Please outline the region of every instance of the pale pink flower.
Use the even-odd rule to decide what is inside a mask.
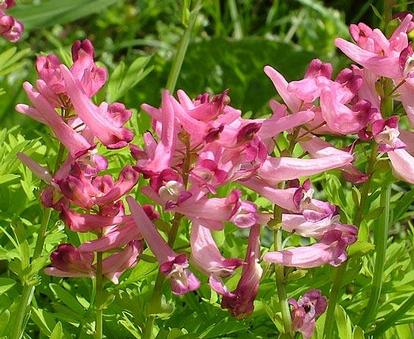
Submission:
[[[347,259],[346,249],[349,244],[353,243],[356,239],[355,235],[344,233],[342,231],[335,229],[325,233],[318,243],[312,245],[287,249],[281,251],[269,252],[264,255],[263,260],[268,262],[290,267],[302,268],[304,269],[318,267],[327,264],[334,266],[338,266]]]

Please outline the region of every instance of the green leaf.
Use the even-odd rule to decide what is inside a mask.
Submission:
[[[112,102],[116,101],[124,96],[128,90],[129,90],[142,80],[152,71],[152,67],[148,68],[145,68],[149,61],[150,61],[151,57],[139,57],[126,69],[125,63],[121,61],[112,74],[109,81],[107,91],[107,101]]]
[[[352,339],[352,325],[350,320],[344,309],[339,305],[337,305],[335,311],[335,317],[337,325],[338,331],[338,335],[340,339]]]
[[[14,286],[16,282],[15,280],[8,278],[0,278],[0,295],[6,292]]]
[[[9,323],[10,317],[10,311],[6,309],[0,315],[0,335],[3,335],[6,328]]]
[[[364,332],[359,326],[355,326],[353,333],[353,339],[365,339]]]
[[[63,330],[61,322],[58,322],[54,328],[49,338],[52,339],[60,339],[64,338]]]
[[[99,12],[109,6],[119,2],[119,0],[50,0],[39,3],[24,5],[19,5],[9,11],[10,14],[16,17],[24,23],[26,30],[31,30],[35,28],[44,28],[77,20],[83,17]]]
[[[0,184],[3,184],[11,181],[15,179],[19,178],[19,175],[11,174],[5,174],[0,176]]]
[[[54,318],[51,314],[44,310],[33,307],[32,306],[31,318],[41,331],[41,332],[47,336],[50,336],[52,329],[54,329],[56,325],[56,322]]]
[[[50,289],[51,289],[57,297],[59,299],[67,306],[72,310],[78,314],[80,315],[84,313],[86,311],[83,307],[75,297],[68,291],[59,285],[53,283],[49,284]]]
[[[368,253],[374,249],[376,247],[371,243],[370,243],[367,241],[362,241],[358,240],[358,241],[351,245],[348,250],[348,253],[350,257],[358,256],[362,256]]]

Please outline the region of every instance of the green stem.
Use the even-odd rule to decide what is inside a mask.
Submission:
[[[17,318],[13,321],[14,326],[13,327],[10,334],[10,339],[20,339],[23,333],[25,327],[24,322],[28,313],[30,306],[35,287],[34,286],[25,284],[22,293],[20,301],[16,315]]]
[[[411,309],[414,305],[414,295],[413,295],[407,299],[397,310],[387,316],[384,321],[381,322],[375,329],[375,330],[367,334],[371,334],[374,338],[378,338],[388,329],[395,324],[396,321],[402,318],[403,315]]]
[[[342,295],[341,291],[345,274],[347,269],[347,261],[335,270],[332,287],[330,293],[328,306],[326,314],[324,329],[324,338],[327,339],[335,338],[333,332],[335,323],[334,316],[335,309],[338,301]],[[361,191],[361,197],[357,211],[354,220],[354,224],[359,227],[363,219],[365,207],[371,186],[371,180],[375,167],[378,148],[377,144],[373,144],[371,150],[371,154],[368,160],[367,171],[369,178],[364,184]]]
[[[292,329],[292,325],[290,311],[288,303],[287,294],[285,287],[285,280],[284,267],[281,265],[275,265],[275,270],[276,284],[278,296],[279,303],[281,310],[283,326],[284,326],[284,338],[293,338]],[[282,231],[279,229],[274,230],[274,243],[275,251],[278,251],[282,249]]]
[[[194,27],[197,17],[199,11],[201,7],[201,1],[198,1],[190,15],[189,23],[180,42],[176,55],[173,62],[171,70],[169,74],[166,87],[171,93],[174,92],[178,78],[184,59],[190,40],[192,31]]]
[[[17,314],[17,318],[14,322],[10,337],[12,339],[19,339],[22,335],[25,327],[24,322],[26,316],[29,311],[32,298],[34,293],[35,287],[31,284],[24,283],[22,294],[19,305]],[[48,226],[51,214],[51,209],[44,209],[41,225],[39,229],[37,237],[33,256],[32,261],[40,257],[43,249],[47,227]]]
[[[382,189],[381,196],[381,205],[384,209],[380,221],[379,225],[375,228],[374,233],[375,251],[376,251],[374,272],[372,285],[371,288],[371,292],[367,307],[361,318],[360,325],[362,328],[366,328],[369,323],[375,316],[377,311],[378,303],[381,293],[383,281],[383,276],[387,243],[389,225],[391,188],[391,184]]]
[[[95,303],[96,315],[95,336],[96,339],[101,339],[103,335],[103,286],[102,263],[102,252],[97,252],[96,283],[96,292]]]

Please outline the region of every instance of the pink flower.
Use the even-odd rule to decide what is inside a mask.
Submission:
[[[192,219],[191,234],[191,261],[198,266],[201,271],[211,276],[218,277],[227,277],[233,274],[236,268],[242,265],[243,261],[236,258],[227,259],[222,256],[212,236],[210,229],[206,227],[205,228],[197,218]]]
[[[15,6],[15,0],[0,0],[0,10],[3,10],[11,8]]]
[[[392,151],[388,151],[388,156],[391,162],[391,165],[396,176],[409,183],[414,184],[414,157],[410,154],[404,149],[396,149]]]
[[[289,303],[292,307],[291,312],[292,322],[292,326],[295,331],[301,332],[305,339],[310,339],[312,336],[315,328],[315,324],[316,320],[320,315],[324,313],[327,307],[327,301],[326,297],[322,296],[320,290],[313,289],[307,292],[297,301],[293,298],[289,300]]]
[[[199,288],[200,282],[189,269],[189,265],[188,260],[184,254],[176,254],[169,246],[161,236],[140,205],[130,196],[128,196],[127,201],[139,232],[141,233],[148,245],[160,264],[160,271],[170,280],[172,292],[177,295],[181,295]]]
[[[400,57],[402,53],[408,46],[408,41],[407,32],[411,26],[412,19],[412,15],[408,14],[401,23],[399,27],[395,30],[390,39],[387,39],[381,31],[377,29],[373,30],[364,24],[354,25],[350,25],[350,32],[353,38],[356,42],[356,45],[339,38],[335,42],[338,48],[351,59],[367,69],[378,75],[396,79],[402,78],[404,69],[401,65]]]
[[[177,130],[176,132],[175,111],[172,105],[172,100],[168,91],[164,90],[162,94],[162,102],[160,112],[161,131],[160,142],[157,144],[148,145],[146,154],[146,158],[142,160],[138,160],[137,167],[142,172],[147,175],[155,175],[170,167],[176,146]],[[148,105],[142,105],[143,110],[151,111]]]
[[[45,273],[49,275],[61,277],[91,277],[95,275],[95,270],[92,265],[94,257],[93,253],[89,252],[80,252],[77,248],[70,244],[60,244],[56,250],[50,255],[51,261],[51,266],[46,268],[45,269]]]
[[[102,273],[110,280],[115,284],[119,284],[119,277],[128,269],[136,265],[143,250],[144,246],[143,241],[133,240],[128,243],[128,244],[123,250],[105,258],[102,262]]]
[[[29,116],[36,120],[49,126],[59,140],[68,150],[71,156],[75,158],[81,156],[94,146],[89,143],[86,139],[72,128],[62,119],[44,96],[33,88],[30,83],[25,82],[23,86],[29,98],[33,105],[33,108],[27,105],[19,104],[15,108],[19,112]]]
[[[2,7],[0,3],[0,34],[6,39],[11,42],[17,42],[21,38],[24,28],[23,24],[19,21],[14,18],[14,17],[6,15],[2,10],[3,9],[5,4],[2,5]],[[10,6],[6,4],[6,8]]]
[[[105,227],[120,224],[126,223],[132,217],[123,215],[121,216],[108,216],[97,214],[81,214],[74,211],[65,207],[63,207],[61,211],[60,217],[71,230],[75,232],[85,232],[98,231]]]
[[[332,76],[332,65],[328,63],[323,63],[318,59],[313,59],[310,64],[303,80],[295,81],[291,82],[288,86],[288,91],[295,94],[294,95],[301,100],[306,103],[311,103],[315,100],[320,96],[320,92],[322,87],[320,83],[321,81],[330,80]]]
[[[259,263],[258,262],[260,254],[260,225],[255,225],[250,228],[249,241],[245,259],[246,265],[243,266],[241,277],[235,290],[231,292],[217,279],[210,279],[210,284],[217,292],[223,296],[221,304],[223,308],[228,309],[233,316],[239,319],[249,316],[254,311],[254,303],[258,290],[260,281],[263,271]]]
[[[286,180],[292,180],[301,177],[314,175],[331,169],[342,167],[351,163],[353,159],[352,155],[343,152],[342,154],[337,154],[319,158],[317,159],[302,159],[286,157],[273,158],[269,156],[257,172],[258,176],[271,185],[275,185],[279,182]]]
[[[340,134],[350,134],[358,132],[366,126],[369,121],[372,114],[371,105],[368,101],[360,99],[351,105],[347,105],[347,101],[339,99],[340,97],[333,87],[329,88],[324,88],[321,93],[320,104],[322,116],[331,130]]]
[[[268,262],[290,267],[305,268],[303,269],[318,267],[322,265],[329,264],[336,267],[346,260],[347,256],[346,251],[347,246],[355,241],[357,237],[348,234],[336,229],[337,230],[331,230],[325,233],[318,243],[308,246],[294,248],[281,251],[269,252],[264,255],[263,260]]]
[[[282,227],[285,231],[295,233],[300,235],[304,237],[310,237],[318,239],[322,238],[325,234],[327,232],[331,230],[338,230],[342,232],[356,237],[357,233],[357,229],[354,225],[340,224],[339,221],[339,215],[335,214],[324,217],[319,220],[315,220],[306,218],[306,216],[298,214],[282,214]]]
[[[71,68],[71,72],[75,78],[79,80],[86,95],[90,97],[94,96],[106,82],[108,75],[105,68],[99,67],[94,63],[94,48],[90,40],[86,39],[81,41],[78,40],[73,43],[71,51],[72,53],[73,64]]]
[[[386,152],[391,151],[396,149],[405,148],[406,145],[398,138],[400,133],[398,129],[398,122],[399,118],[397,116],[393,116],[385,120],[381,119],[377,120],[372,123],[372,133],[375,140],[379,145],[379,152]]]
[[[348,154],[350,153],[338,149],[329,143],[315,136],[307,136],[299,142],[304,151],[308,152],[311,157],[316,159],[321,158],[328,156],[336,156],[334,155],[342,156],[346,153]],[[347,164],[340,168],[343,173],[345,179],[353,183],[359,184],[365,182],[369,176],[359,170],[351,164]]]
[[[63,76],[66,88],[67,94],[77,114],[93,135],[97,137],[103,144],[109,148],[121,148],[127,145],[133,138],[133,133],[128,129],[123,126],[130,117],[130,113],[128,113],[123,105],[118,103],[114,104],[101,103],[99,107],[94,104],[84,90],[78,79],[62,64],[60,70]]]

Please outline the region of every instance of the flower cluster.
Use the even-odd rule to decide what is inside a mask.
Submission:
[[[126,216],[122,199],[137,183],[139,175],[132,167],[127,165],[121,170],[117,179],[108,174],[100,175],[108,166],[108,160],[97,152],[96,148],[98,141],[110,149],[125,147],[132,139],[134,134],[124,126],[131,116],[131,112],[121,103],[102,103],[97,107],[91,99],[108,79],[106,70],[97,66],[94,61],[94,48],[89,40],[74,42],[72,49],[73,64],[69,70],[55,55],[39,56],[36,63],[39,79],[34,87],[26,81],[24,87],[32,106],[20,104],[16,109],[49,127],[67,150],[67,158],[53,176],[46,170],[21,153],[19,158],[48,184],[41,194],[43,205],[58,210],[61,218],[69,229],[75,232],[91,232],[96,234],[97,239],[76,247],[70,244],[62,244],[51,254],[51,266],[45,269],[46,274],[64,277],[94,276],[97,269],[94,252],[104,252],[111,251],[111,255],[105,257],[102,262],[102,274],[115,283],[125,270],[135,265],[143,248],[143,243],[130,216]],[[122,232],[133,229],[127,236],[121,239],[118,232],[122,227]]]
[[[15,6],[15,0],[0,0],[0,35],[6,39],[11,42],[16,42],[20,39],[24,29],[23,24],[12,16],[7,15],[4,11]]]
[[[192,100],[184,91],[179,90],[176,97],[164,89],[159,109],[143,103],[142,108],[152,119],[152,131],[143,134],[143,147],[131,143],[134,134],[125,126],[132,114],[122,103],[103,103],[95,105],[92,98],[108,80],[106,70],[95,65],[93,45],[87,40],[75,42],[72,49],[73,64],[69,69],[54,55],[40,56],[35,64],[40,78],[33,87],[29,82],[23,85],[32,105],[18,105],[17,110],[48,126],[67,151],[67,159],[53,175],[24,155],[19,157],[48,184],[40,196],[44,205],[55,209],[71,231],[95,233],[98,237],[77,247],[63,243],[51,254],[51,266],[45,270],[48,274],[66,277],[95,276],[97,269],[94,252],[111,252],[102,262],[102,273],[116,283],[121,273],[136,263],[144,246],[143,239],[158,261],[161,275],[170,282],[172,293],[181,295],[199,288],[201,275],[205,275],[212,290],[222,296],[221,306],[239,319],[251,314],[263,272],[260,261],[301,269],[309,269],[325,265],[338,266],[346,260],[348,246],[356,241],[357,227],[340,222],[338,206],[314,198],[311,184],[307,177],[338,168],[348,182],[359,184],[367,181],[371,173],[364,173],[353,164],[355,144],[369,143],[376,144],[380,155],[386,153],[397,176],[414,184],[414,134],[399,129],[399,118],[384,110],[386,99],[392,95],[402,103],[410,123],[414,123],[414,57],[407,33],[414,28],[412,17],[409,13],[388,40],[380,31],[362,24],[352,25],[350,30],[355,44],[339,39],[335,43],[349,57],[358,64],[342,70],[333,78],[333,66],[316,59],[311,62],[303,79],[289,83],[272,67],[266,66],[264,70],[284,102],[270,101],[271,114],[270,118],[244,119],[241,111],[231,106],[228,91],[215,95],[203,94]],[[293,329],[302,332],[305,337],[311,337],[318,316],[325,311],[327,300],[317,291],[312,289],[297,301],[291,300]],[[245,258],[225,258],[214,240],[214,233],[228,227],[230,223],[249,232]],[[260,244],[261,230],[266,226],[283,230],[309,239],[309,245],[269,251],[262,257]],[[108,168],[108,161],[96,151],[98,142],[109,149],[118,149],[128,145],[135,163],[124,167],[116,180],[112,176],[101,173]],[[183,217],[190,222],[190,255],[175,252],[173,245]],[[152,200],[157,209],[148,205],[141,206],[129,193],[137,183],[140,175],[146,180],[139,192]],[[172,225],[166,241],[154,222],[160,216],[156,210],[171,214]],[[275,205],[273,211],[261,209],[248,199],[252,191]],[[324,138],[332,135],[338,138],[350,137],[355,141],[343,149],[337,148]],[[225,282],[238,269],[242,270],[236,289],[229,290]],[[290,144],[282,150],[276,141],[283,134]],[[388,79],[392,83],[390,92],[378,90]],[[303,151],[303,156],[295,157],[294,147]],[[123,198],[126,197],[130,213],[125,212]]]

